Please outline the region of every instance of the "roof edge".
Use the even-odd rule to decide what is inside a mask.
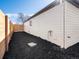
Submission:
[[[52,8],[60,3],[58,0],[56,0],[54,1],[42,9],[32,16],[24,22],[24,23],[37,16],[41,14],[42,13],[43,13],[48,10]]]
[[[79,5],[76,0],[65,0],[67,1],[76,7],[79,8]]]

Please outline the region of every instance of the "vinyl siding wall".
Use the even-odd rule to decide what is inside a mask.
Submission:
[[[79,8],[76,7],[66,1],[65,2],[65,48],[67,48],[79,42]]]
[[[31,19],[24,24],[24,30],[27,32],[40,37],[51,42],[56,44],[60,46],[62,47],[60,48],[67,48],[79,42],[79,8],[76,7],[70,3],[66,1],[64,3],[60,3],[60,4],[45,12]],[[30,20],[32,24],[30,27],[30,22]]]
[[[32,34],[40,37],[51,42],[56,44],[62,47],[63,47],[63,7],[61,3],[60,5],[58,5],[51,9],[33,18],[29,21],[25,23],[25,25],[24,28],[25,26],[25,31]],[[32,22],[32,26],[30,26],[30,21],[31,21]],[[50,32],[51,31],[52,32],[50,37],[50,35],[49,31]]]

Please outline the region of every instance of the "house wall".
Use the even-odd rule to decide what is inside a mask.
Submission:
[[[3,56],[5,51],[5,16],[1,10],[0,11],[0,59],[2,59]]]
[[[62,47],[67,48],[79,42],[79,8],[76,7],[70,3],[66,1],[62,2],[64,3],[61,3],[53,8],[35,17],[26,22],[24,26],[24,30],[27,32],[40,37],[51,42],[56,44]]]
[[[58,5],[51,9],[33,18],[29,21],[26,22],[24,28],[25,26],[24,30],[27,32],[40,37],[51,42],[56,44],[62,47],[63,47],[63,7],[61,3],[60,5]],[[30,23],[31,23],[31,24],[30,25]],[[51,33],[50,34],[50,32],[51,32]]]
[[[65,2],[65,48],[69,48],[68,47],[73,45],[79,42],[79,8],[76,7],[66,1]]]

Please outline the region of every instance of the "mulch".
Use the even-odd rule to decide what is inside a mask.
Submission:
[[[72,46],[65,50],[66,49],[59,48],[61,47],[55,44],[45,40],[39,37],[29,34],[25,32],[14,32],[11,38],[11,40],[9,44],[9,49],[5,54],[3,59],[79,59],[79,43],[76,44]],[[31,47],[27,44],[30,42],[38,43],[37,44],[37,45],[33,47]]]

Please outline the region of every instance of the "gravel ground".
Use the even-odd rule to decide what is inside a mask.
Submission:
[[[5,53],[4,58],[2,59],[79,59],[79,44],[77,44],[65,50],[66,49],[62,49],[58,46],[52,43],[40,38],[41,37],[37,37],[32,35],[25,32],[14,32],[12,36],[11,40],[9,44],[9,51]],[[31,45],[27,43],[29,43],[33,44]]]

